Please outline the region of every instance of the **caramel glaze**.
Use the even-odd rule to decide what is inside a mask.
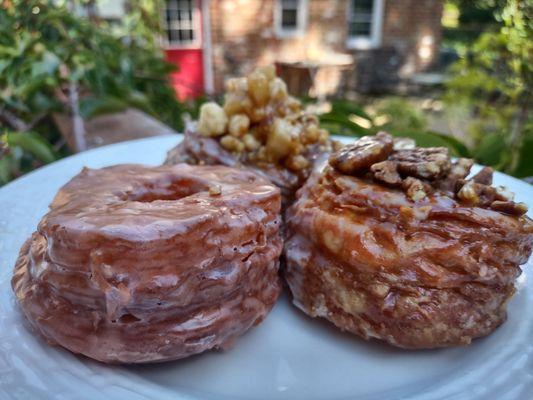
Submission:
[[[41,220],[38,229],[22,247],[11,284],[29,322],[52,344],[57,344],[100,361],[112,363],[140,363],[178,359],[210,349],[230,346],[235,338],[263,320],[280,294],[280,282],[277,274],[282,243],[279,232],[280,193],[278,189],[253,173],[226,167],[190,166],[183,164],[153,168],[133,165],[122,165],[97,170],[85,169],[60,190],[50,206],[50,212]]]
[[[292,171],[277,163],[256,163],[248,159],[246,153],[237,155],[226,150],[215,139],[202,136],[195,132],[193,124],[187,130],[182,141],[175,147],[168,152],[165,162],[166,165],[172,165],[178,163],[217,165],[234,166],[232,167],[244,166],[269,180],[281,190],[282,202],[282,208],[285,209],[294,201],[296,191],[305,183],[309,176],[316,160],[321,158],[327,152],[320,150],[320,145],[311,146],[305,155],[306,159],[311,163],[311,167],[298,171]]]
[[[505,320],[507,302],[515,291],[514,282],[521,272],[520,265],[528,261],[533,244],[533,223],[529,218],[506,215],[492,210],[464,205],[439,192],[417,202],[410,201],[401,190],[388,188],[368,180],[340,174],[327,165],[311,177],[308,182],[298,193],[296,203],[287,211],[288,239],[285,245],[287,264],[286,277],[292,292],[295,305],[311,316],[326,318],[340,328],[368,339],[376,338],[403,348],[430,348],[470,343],[471,339],[489,334]]]

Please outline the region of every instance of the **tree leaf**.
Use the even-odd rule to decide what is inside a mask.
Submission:
[[[0,158],[0,184],[4,184],[10,181],[12,176],[12,168],[11,164],[12,158],[8,155],[6,155]]]
[[[462,157],[470,158],[472,157],[470,152],[468,148],[460,141],[456,138],[452,136],[433,131],[428,131],[429,134],[435,135],[439,137],[443,140],[449,143],[449,145],[453,147],[456,151],[456,155]]]
[[[520,177],[528,177],[533,176],[533,162],[531,159],[533,155],[533,133],[525,137],[522,144],[520,151],[520,155],[517,167],[516,167],[515,171],[511,171],[515,176]]]
[[[53,162],[56,158],[56,157],[52,148],[41,136],[33,132],[26,132],[22,133],[18,132],[13,132],[11,133],[7,133],[7,142],[10,147],[18,147],[31,154],[42,162],[47,163]]]
[[[321,125],[328,124],[331,134],[336,134],[354,136],[360,137],[361,136],[372,134],[374,132],[370,129],[367,129],[351,121],[347,116],[336,113],[320,114],[319,118]],[[331,129],[336,125],[337,127],[337,131]]]
[[[85,119],[89,119],[96,116],[110,113],[121,112],[127,108],[127,103],[122,100],[112,96],[106,96],[94,97],[90,96],[92,97],[87,97],[80,100],[80,115]]]
[[[330,114],[338,114],[348,116],[346,115],[352,114],[368,120],[368,121],[372,121],[372,117],[367,113],[361,105],[353,101],[347,100],[336,100],[332,102],[332,110]]]
[[[449,149],[450,155],[455,156],[460,156],[462,155],[460,151],[454,144],[453,142],[444,139],[442,134],[437,134],[433,132],[429,131],[396,131],[394,132],[390,132],[393,136],[402,137],[407,137],[412,139],[416,141],[417,145],[421,147],[445,147]]]
[[[495,132],[494,134],[489,134],[484,136],[474,153],[476,160],[485,165],[493,166],[497,169],[505,163],[505,154],[507,147],[504,136]]]
[[[61,63],[59,59],[56,55],[48,51],[44,53],[44,54],[41,60],[33,63],[32,68],[32,77],[35,77],[43,75],[53,75]]]

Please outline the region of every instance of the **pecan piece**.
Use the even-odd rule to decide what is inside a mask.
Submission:
[[[385,133],[381,132],[374,136],[366,136],[358,140],[354,143],[344,147],[332,154],[329,159],[329,164],[342,173],[347,174],[353,174],[365,169],[378,162],[386,160],[392,151],[392,137]]]
[[[394,138],[393,143],[393,149],[394,151],[403,150],[413,149],[416,147],[416,143],[413,139],[402,137],[398,137],[400,138]]]
[[[402,183],[402,187],[406,193],[407,197],[414,201],[422,200],[422,199],[426,198],[431,188],[426,184],[420,180],[412,177],[407,177]]]
[[[442,147],[435,147],[433,148],[420,148],[400,150],[392,154],[390,160],[397,162],[398,171],[403,175],[432,180],[438,179],[449,172],[451,164],[447,149]]]
[[[501,186],[497,186],[499,187],[495,187],[496,195],[496,200],[503,201],[510,201],[514,200],[514,193],[510,191],[505,187]]]
[[[447,176],[441,181],[437,182],[437,187],[441,190],[453,196],[456,190],[458,183],[459,182],[469,175],[471,168],[473,165],[473,160],[466,158],[459,158],[454,162],[452,164],[450,170]],[[464,184],[463,180],[459,188]]]
[[[493,180],[493,169],[490,167],[483,167],[479,172],[472,177],[472,180],[477,183],[487,185],[491,185]]]
[[[512,201],[500,201],[498,200],[493,202],[490,206],[491,209],[508,214],[516,216],[521,216],[527,213],[528,209],[527,205],[524,203],[516,203]]]
[[[457,195],[458,198],[474,205],[480,202],[479,196],[481,191],[480,185],[471,180],[469,180],[458,190]]]
[[[402,183],[402,179],[397,170],[396,163],[389,161],[382,161],[371,166],[371,172],[373,172],[374,179],[378,180],[385,183],[392,185],[398,185]]]
[[[450,171],[447,177],[451,177],[455,179],[462,179],[466,178],[469,174],[472,167],[474,163],[472,159],[464,158],[459,158],[454,162],[452,163]]]
[[[491,205],[493,201],[499,198],[497,191],[494,187],[475,182],[472,178],[471,180],[466,181],[462,187],[458,190],[457,195],[458,198],[474,206],[487,207]]]

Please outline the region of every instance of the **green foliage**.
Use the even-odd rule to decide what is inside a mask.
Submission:
[[[154,0],[130,0],[127,14],[118,23],[109,23],[87,14],[84,18],[68,7],[75,6],[78,11],[86,11],[87,0],[64,1],[42,0],[11,0],[0,3],[0,122],[6,130],[24,133],[31,130],[47,139],[59,139],[58,133],[49,121],[53,112],[69,112],[68,103],[69,89],[73,83],[79,88],[79,107],[81,117],[88,118],[108,112],[120,111],[127,107],[134,107],[145,111],[178,130],[183,128],[182,114],[186,107],[176,100],[174,91],[168,82],[168,75],[175,67],[166,62],[157,42],[157,35],[159,31],[159,2]],[[35,157],[36,163],[49,162],[50,158],[41,158],[18,142],[6,140],[4,145],[17,147],[11,151],[13,165],[6,166],[7,162],[3,159],[0,168],[7,168],[13,176],[18,175],[21,164],[18,160]],[[23,152],[24,156],[18,157],[12,155]],[[7,173],[3,170],[0,174],[5,177]]]
[[[0,184],[6,183],[12,178],[29,171],[44,164],[54,161],[57,157],[56,153],[46,140],[42,136],[35,132],[5,132],[0,138]]]
[[[374,134],[381,130],[387,131],[395,136],[408,137],[416,140],[417,144],[423,147],[433,147],[438,146],[447,147],[453,156],[469,157],[470,153],[464,144],[452,137],[428,130],[427,125],[427,120],[423,113],[404,99],[397,97],[393,97],[384,101],[372,111],[367,111],[359,104],[344,100],[337,100],[332,103],[332,110],[325,114],[320,115],[321,126],[333,134],[358,137]]]
[[[497,30],[500,27],[495,14],[500,13],[505,5],[506,0],[447,0],[444,5],[443,26],[443,33],[445,46],[460,52],[466,51],[473,42],[484,32]]]
[[[469,110],[471,122],[466,128],[474,147],[473,153],[479,161],[519,177],[531,175],[530,149],[533,136],[533,118],[531,114],[533,82],[533,6],[529,1],[509,0],[501,12],[495,16],[503,23],[499,31],[483,33],[470,49],[451,69],[445,99],[449,105],[461,105]]]
[[[386,117],[386,123],[381,127],[385,130],[394,131],[400,131],[404,132],[409,131],[416,131],[418,132],[427,130],[427,120],[422,111],[413,106],[405,100],[399,97],[392,97],[383,102],[378,106],[377,111],[378,115],[382,115]]]

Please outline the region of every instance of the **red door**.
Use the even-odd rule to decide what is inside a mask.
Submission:
[[[204,93],[203,55],[202,46],[202,30],[200,0],[165,0],[165,6],[164,23],[166,34],[166,56],[168,61],[174,64],[178,67],[177,71],[171,74],[172,84],[176,91],[178,97],[182,100],[197,97]]]

